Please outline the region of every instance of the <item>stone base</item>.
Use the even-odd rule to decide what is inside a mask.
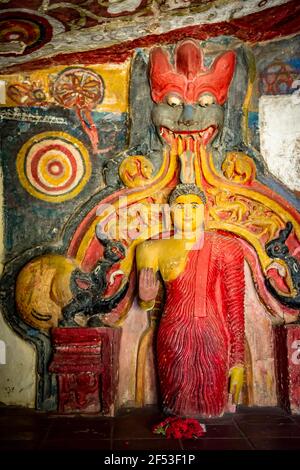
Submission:
[[[300,324],[291,325],[280,326],[275,328],[276,351],[277,373],[278,395],[279,401],[279,405],[289,412],[300,414]]]
[[[54,354],[49,370],[57,375],[58,383],[58,412],[63,413],[99,413],[110,416],[114,416],[115,410],[115,402],[118,380],[118,369],[121,329],[117,328],[100,327],[98,328],[53,328],[52,333],[52,338]]]

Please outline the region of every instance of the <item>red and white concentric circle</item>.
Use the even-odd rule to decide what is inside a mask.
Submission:
[[[87,151],[82,143],[68,134],[56,132],[49,132],[38,135],[26,142],[19,152],[17,160],[17,168],[20,180],[22,184],[28,192],[38,198],[50,201],[57,202],[71,198],[78,194],[86,183],[90,176],[90,161]]]

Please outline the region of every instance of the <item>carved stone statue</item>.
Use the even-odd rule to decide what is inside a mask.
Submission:
[[[203,231],[205,195],[194,185],[179,185],[171,194],[170,201],[175,233],[174,238],[168,240],[146,241],[137,248],[137,264],[139,272],[139,295],[141,306],[146,309],[153,308],[159,285],[156,277],[159,272],[166,288],[166,299],[164,311],[158,328],[157,347],[158,373],[163,404],[165,411],[182,416],[217,416],[223,413],[228,403],[228,376],[230,383],[229,391],[236,404],[243,383],[244,363],[244,261],[243,252],[237,240],[215,233]]]
[[[165,409],[180,415],[221,415],[230,401],[227,386],[236,404],[245,375],[247,385],[243,398],[250,404],[277,404],[272,324],[287,323],[297,319],[300,303],[299,260],[300,218],[290,194],[263,169],[258,151],[254,149],[249,137],[248,118],[250,95],[255,88],[251,54],[246,45],[228,51],[223,43],[209,47],[193,39],[185,39],[177,44],[136,51],[133,59],[129,98],[131,124],[128,148],[102,161],[106,187],[82,200],[63,228],[62,234],[49,245],[38,246],[9,262],[5,268],[0,296],[5,300],[7,320],[23,338],[34,343],[38,352],[38,408],[53,409],[57,400],[57,389],[47,367],[52,350],[50,330],[58,326],[79,326],[77,313],[81,313],[86,321],[79,325],[91,327],[106,325],[122,327],[120,363],[120,403],[133,400],[137,406],[156,401],[155,379],[150,378],[152,343],[159,311],[163,310],[158,332],[157,355],[161,394]],[[148,311],[154,304],[158,286],[156,275],[161,275],[167,296],[164,310],[156,303],[154,311],[149,314],[149,325],[136,323],[134,315],[141,315],[134,301],[136,252],[139,273],[140,304]],[[169,201],[173,210],[174,238],[158,240],[165,235],[164,214],[150,210]],[[261,309],[244,304],[244,258],[247,263],[245,273],[247,294],[249,286],[262,302]],[[80,328],[60,328],[58,335],[76,336],[81,334]],[[266,349],[256,338],[266,337]],[[98,226],[107,238],[98,238]],[[253,383],[261,397],[256,400]],[[201,236],[195,236],[196,227]]]

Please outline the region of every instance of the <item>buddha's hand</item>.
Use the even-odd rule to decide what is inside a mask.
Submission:
[[[229,372],[229,379],[230,381],[229,392],[232,396],[233,403],[238,404],[239,396],[243,385],[244,377],[244,366],[240,365],[239,365],[232,367]]]
[[[149,302],[153,301],[156,297],[158,292],[159,286],[159,282],[156,277],[152,268],[142,268],[139,275],[139,297],[141,301],[145,302]]]

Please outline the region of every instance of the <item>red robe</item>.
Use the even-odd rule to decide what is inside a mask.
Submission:
[[[161,319],[158,331],[157,344],[158,370],[161,394],[164,407],[174,414],[182,416],[219,416],[223,413],[228,400],[228,373],[232,366],[244,363],[244,256],[238,240],[214,233],[206,232],[203,247],[199,250],[190,250],[185,270],[174,280],[166,283],[166,300],[165,309]]]

